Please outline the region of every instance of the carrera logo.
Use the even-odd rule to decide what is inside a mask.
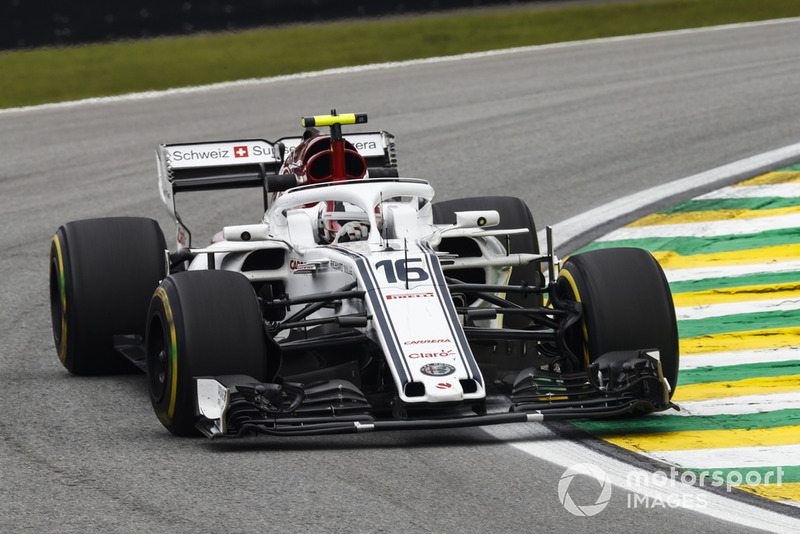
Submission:
[[[430,298],[434,297],[434,292],[426,292],[424,293],[398,294],[392,295],[386,295],[387,300],[405,299],[426,298]]]
[[[407,345],[430,344],[440,344],[451,343],[451,339],[427,339],[425,340],[414,340],[406,341],[402,344]]]
[[[291,270],[296,270],[302,268],[306,265],[306,261],[296,260],[290,260],[289,265],[289,266]]]
[[[233,150],[235,158],[248,157],[248,154],[249,155],[247,146],[235,146]]]
[[[443,350],[438,352],[428,353],[412,353],[408,355],[408,358],[414,359],[425,358],[430,358],[439,357],[443,358],[455,356],[454,350]]]
[[[375,141],[365,141],[363,142],[357,142],[353,143],[353,145],[357,151],[361,152],[367,150],[376,150],[378,147]]]

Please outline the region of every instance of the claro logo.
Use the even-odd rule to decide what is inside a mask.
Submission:
[[[421,353],[412,353],[407,356],[411,359],[426,358],[437,358],[435,357],[443,358],[455,356],[454,350],[444,350],[440,351]]]

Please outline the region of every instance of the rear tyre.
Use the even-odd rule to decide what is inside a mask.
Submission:
[[[633,248],[614,248],[592,251],[572,256],[562,265],[557,283],[557,292],[560,299],[580,301],[584,318],[567,333],[567,343],[574,354],[583,359],[583,364],[588,365],[606,352],[657,348],[660,352],[662,370],[673,392],[677,384],[679,364],[678,333],[673,301],[667,281],[659,264],[647,250]]]
[[[117,335],[144,335],[147,308],[153,292],[161,280],[166,276],[165,239],[157,223],[151,219],[123,217],[82,220],[68,223],[59,228],[52,240],[50,255],[50,297],[52,326],[56,350],[63,365],[73,374],[88,375],[131,371],[135,368],[113,349],[112,336]]]
[[[198,435],[195,425],[197,418],[195,376],[246,375],[260,381],[266,380],[266,351],[265,334],[256,295],[249,281],[239,273],[227,271],[190,271],[175,274],[167,278],[156,290],[149,306],[145,347],[150,398],[156,414],[161,422],[171,433],[181,436]]]
[[[500,216],[500,224],[494,228],[505,229],[528,228],[529,233],[510,235],[508,239],[498,238],[509,253],[526,253],[539,254],[540,249],[534,219],[527,205],[521,199],[514,197],[497,197],[466,198],[444,201],[433,204],[433,219],[435,224],[455,223],[454,213],[458,211],[487,210],[496,210]],[[540,288],[544,282],[539,264],[529,264],[513,267],[508,285],[519,285],[524,282],[533,287]],[[444,238],[439,249],[460,254],[468,253],[469,244],[462,240],[470,238],[458,238],[450,239]],[[508,294],[505,299],[524,307],[541,306],[541,296],[533,294],[526,298],[519,294]],[[529,320],[523,316],[510,315],[504,318],[503,325],[508,328],[522,328],[528,325]],[[452,275],[467,282],[486,283],[482,273],[452,271]]]

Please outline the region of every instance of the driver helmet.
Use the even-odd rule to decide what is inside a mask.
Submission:
[[[370,227],[368,214],[361,208],[349,202],[335,201],[320,202],[318,218],[318,231],[321,242],[326,243],[360,241],[368,238]],[[380,212],[379,207],[375,206],[376,219],[380,225]]]

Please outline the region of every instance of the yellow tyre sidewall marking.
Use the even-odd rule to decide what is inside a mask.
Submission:
[[[170,403],[166,414],[158,414],[160,419],[167,424],[170,424],[173,418],[176,404],[177,384],[177,338],[175,325],[168,296],[163,288],[159,287],[154,294],[160,298],[164,309],[166,318],[169,328],[170,344],[168,356],[170,360],[171,379],[170,394]]]
[[[572,289],[573,294],[575,298],[580,304],[581,298],[577,288],[576,283],[571,273],[566,268],[562,268],[559,273],[560,277],[563,277],[569,284]],[[585,363],[587,367],[590,363],[589,359],[588,344],[588,333],[585,320],[585,313],[582,313],[581,323],[584,337],[584,343],[583,350]]]
[[[66,321],[67,303],[66,299],[64,265],[60,241],[57,234],[52,238],[56,249],[56,253],[58,262],[58,280],[61,303],[61,345],[59,348],[59,358],[63,365],[66,361],[67,345],[67,325]]]

